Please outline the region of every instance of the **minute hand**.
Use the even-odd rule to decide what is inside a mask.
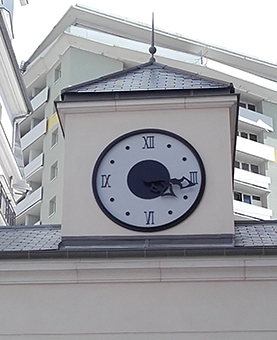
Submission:
[[[197,183],[192,182],[192,181],[184,176],[180,179],[174,178],[170,179],[169,183],[171,183],[173,185],[178,185],[180,188],[181,189],[187,188],[193,186],[197,184]],[[187,183],[185,186],[182,182],[185,180]]]

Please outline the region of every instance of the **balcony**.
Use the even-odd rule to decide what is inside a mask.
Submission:
[[[237,142],[236,147],[237,151],[252,156],[253,159],[264,160],[271,161],[275,161],[275,155],[274,148],[270,146],[261,143],[237,136]]]
[[[44,119],[39,123],[31,130],[21,138],[21,142],[22,150],[24,150],[29,146],[36,142],[39,138],[45,134],[47,129],[47,119]]]
[[[268,190],[271,182],[271,178],[260,174],[257,174],[252,172],[237,168],[235,168],[234,179],[243,185],[243,184],[253,186],[259,188],[261,189],[259,190]]]
[[[40,172],[41,169],[42,171],[43,163],[43,153],[41,153],[41,154],[32,160],[24,169],[26,179],[31,180],[35,182],[39,182],[39,180],[37,180],[41,178],[41,176],[37,176],[38,172]],[[33,178],[30,178],[31,177]]]
[[[20,202],[19,202],[15,208],[15,212],[17,217],[23,213],[23,212],[28,211],[35,208],[40,201],[41,203],[42,197],[42,187],[39,187],[38,189],[26,196],[26,198]]]
[[[273,131],[273,119],[270,117],[260,113],[244,108],[240,107],[239,112],[239,121],[256,127],[267,131]]]
[[[272,210],[243,202],[234,200],[233,202],[234,212],[235,214],[239,215],[239,219],[243,219],[243,217],[246,218],[251,219],[270,220],[272,216]]]
[[[1,226],[6,225],[14,225],[15,223],[15,212],[11,203],[11,202],[8,197],[6,192],[5,191],[3,186],[1,182],[0,184],[0,224]]]
[[[33,109],[33,111],[37,110],[41,105],[48,101],[48,99],[49,87],[46,87],[41,91],[31,100],[31,104]]]

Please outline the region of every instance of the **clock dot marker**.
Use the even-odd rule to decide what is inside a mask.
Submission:
[[[183,197],[184,200],[188,199],[188,197],[189,196],[185,195]]]
[[[173,213],[172,209],[171,211],[170,209],[168,212],[169,215],[172,215]]]
[[[130,212],[128,210],[125,214],[126,216],[130,216]]]
[[[167,148],[171,148],[172,145],[171,144],[167,144]]]
[[[113,160],[114,159],[110,160],[110,164],[114,164],[116,162]]]
[[[126,150],[130,150],[130,146],[127,145],[125,148]]]
[[[110,202],[114,202],[115,200],[112,196],[110,199]]]
[[[183,157],[182,160],[185,161],[188,159],[185,157]]]

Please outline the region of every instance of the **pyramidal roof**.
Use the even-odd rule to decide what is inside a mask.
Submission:
[[[160,64],[155,61],[150,61],[150,62],[118,72],[93,80],[73,86],[67,88],[62,91],[62,96],[63,100],[75,100],[79,97],[80,100],[82,96],[75,96],[78,94],[102,94],[123,93],[151,91],[180,90],[195,91],[202,90],[216,90],[216,92],[233,93],[234,89],[231,83],[224,82],[193,73],[170,67]]]

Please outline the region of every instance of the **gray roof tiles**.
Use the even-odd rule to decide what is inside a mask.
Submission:
[[[59,244],[61,241],[61,235],[60,226],[20,226],[16,227],[0,227],[0,251],[24,251],[50,249],[58,249]]]
[[[54,250],[54,251],[59,249],[59,245],[61,241],[61,227],[58,225],[49,225],[43,226],[22,226],[0,227],[0,253],[9,252],[39,251],[40,252]],[[249,222],[243,222],[235,223],[234,245],[233,249],[244,248],[256,249],[255,248],[277,247],[277,221],[273,221],[257,222],[253,221],[253,223]]]
[[[277,246],[277,226],[276,222],[271,222],[273,223],[269,225],[267,221],[265,225],[261,222],[260,224],[250,224],[248,223],[244,225],[235,225],[235,246],[240,247],[255,247],[260,246],[264,247],[269,246]]]
[[[119,92],[145,91],[164,90],[185,90],[208,89],[213,89],[230,88],[232,84],[209,78],[196,74],[166,66],[155,62],[150,62],[145,64],[137,66],[133,68],[122,71],[94,80],[64,89],[62,93],[96,93]]]

